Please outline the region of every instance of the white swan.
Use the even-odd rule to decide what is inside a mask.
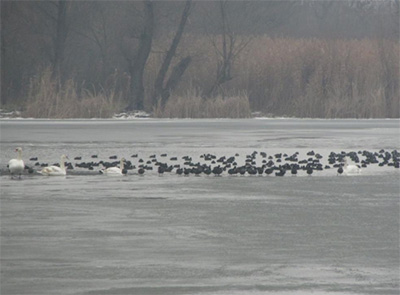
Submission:
[[[343,171],[346,175],[353,174],[357,174],[361,173],[361,168],[356,165],[350,164],[348,164],[346,157],[344,160],[344,164]]]
[[[40,171],[39,172],[40,174],[48,176],[65,176],[66,174],[65,160],[69,158],[68,157],[64,155],[61,156],[60,167],[56,166],[49,166],[44,168]]]
[[[22,148],[20,147],[18,147],[14,150],[18,153],[17,158],[18,159],[11,159],[8,164],[8,168],[10,172],[11,176],[12,179],[14,175],[17,174],[19,175],[19,178],[21,178],[21,175],[25,167],[24,161],[22,159]]]
[[[120,167],[111,167],[100,170],[100,173],[108,175],[124,175],[123,171],[124,169],[124,164],[125,158],[121,158],[120,163]]]

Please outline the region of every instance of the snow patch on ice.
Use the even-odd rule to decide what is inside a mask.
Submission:
[[[125,112],[117,114],[114,114],[113,119],[136,119],[141,118],[139,119],[148,118],[152,117],[150,115],[150,114],[144,111],[138,110],[134,110],[136,111],[129,112]]]

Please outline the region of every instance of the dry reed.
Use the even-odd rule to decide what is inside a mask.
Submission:
[[[234,63],[232,71],[233,80],[222,85],[223,92],[236,93],[243,91],[248,94],[251,110],[270,114],[303,117],[340,118],[350,117],[359,118],[400,117],[399,103],[400,99],[399,84],[400,44],[394,41],[365,39],[361,40],[340,40],[273,38],[266,36],[257,36],[246,48]],[[217,65],[214,52],[210,46],[204,46],[207,42],[207,37],[186,36],[183,55],[190,53],[195,57],[175,94],[185,98],[188,89],[195,87],[205,91],[209,89],[214,80]],[[149,78],[147,87],[151,88],[152,82]],[[156,70],[148,68],[151,73]]]
[[[342,40],[271,38],[267,36],[256,36],[235,61],[232,70],[233,79],[221,86],[220,93],[231,93],[224,100],[221,96],[206,100],[202,99],[200,94],[192,89],[200,89],[205,92],[210,88],[215,79],[217,63],[216,55],[206,36],[196,35],[187,35],[183,38],[178,57],[191,55],[194,59],[164,109],[157,105],[153,105],[152,98],[154,83],[163,55],[162,50],[155,50],[151,55],[146,66],[145,81],[146,96],[145,101],[145,110],[154,111],[155,117],[248,117],[251,111],[283,116],[334,118],[365,118],[400,117],[400,90],[399,81],[400,47],[399,43],[391,40],[366,39],[360,40]],[[126,104],[130,95],[129,74],[121,72],[109,81],[104,83],[106,89],[98,92],[83,90],[72,80],[60,85],[50,78],[49,72],[32,79],[24,116],[57,118],[76,117],[110,117],[115,110],[124,108],[121,104]],[[156,48],[165,49],[169,43],[155,41]]]
[[[153,111],[153,116],[161,118],[247,118],[251,116],[250,106],[248,97],[244,92],[239,95],[226,97],[219,96],[215,98],[205,99],[197,92],[193,90],[189,90],[184,96],[174,95],[173,94],[163,109],[159,102]]]
[[[68,80],[63,86],[55,79],[51,78],[51,72],[47,70],[40,75],[32,79],[30,83],[30,88],[28,96],[28,100],[25,106],[25,109],[22,114],[24,117],[45,118],[57,118],[61,119],[68,118],[107,118],[111,117],[119,106],[118,100],[114,92],[107,93],[103,90],[98,93],[94,93],[86,89],[82,89],[79,94],[77,84],[72,80]]]

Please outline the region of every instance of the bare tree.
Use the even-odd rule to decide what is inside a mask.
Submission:
[[[131,78],[131,95],[129,104],[125,109],[126,111],[139,110],[144,110],[144,97],[145,93],[143,83],[143,77],[146,63],[150,53],[152,44],[154,29],[154,11],[153,2],[150,0],[144,0],[143,3],[144,7],[143,20],[143,26],[138,40],[139,44],[136,50],[133,54],[129,53],[124,55],[128,63],[128,67]]]
[[[53,78],[59,78],[63,81],[64,75],[62,70],[65,53],[66,41],[69,33],[68,12],[72,3],[65,0],[56,0],[58,1],[41,2],[37,3],[36,9],[41,12],[43,18],[43,23],[49,22],[54,29],[51,35],[51,41],[52,45],[50,57],[51,63],[52,74]]]
[[[213,96],[218,88],[223,84],[231,80],[232,78],[232,68],[237,57],[244,48],[249,44],[252,39],[252,35],[242,36],[239,37],[231,27],[228,8],[229,4],[229,0],[221,0],[217,2],[218,8],[218,13],[220,29],[221,34],[219,38],[214,35],[207,33],[211,43],[216,53],[218,58],[215,82],[213,83],[211,87],[206,93],[206,97]]]
[[[400,0],[393,0],[393,2],[391,6],[393,6],[391,18],[392,20],[392,30],[394,38],[398,41],[399,41],[400,35]]]
[[[217,22],[214,26],[218,28],[217,32],[211,33],[207,31],[207,25],[204,25],[208,37],[217,57],[217,64],[215,80],[211,86],[205,93],[205,97],[210,97],[215,95],[217,91],[222,89],[223,84],[233,79],[233,70],[235,62],[244,49],[251,43],[255,36],[242,28],[250,28],[255,32],[262,28],[274,29],[287,22],[294,10],[292,9],[296,2],[292,0],[286,1],[279,1],[257,2],[246,1],[240,2],[225,0],[220,0],[215,3],[217,12],[213,20],[209,15],[207,21],[214,24],[216,18]]]
[[[57,16],[55,20],[56,24],[56,34],[54,40],[54,49],[53,72],[53,76],[62,78],[61,73],[62,75],[61,69],[64,58],[65,47],[66,41],[68,35],[67,12],[67,7],[68,3],[64,0],[60,0],[54,4],[57,6]]]
[[[176,87],[180,79],[189,65],[191,60],[190,55],[184,58],[174,67],[170,76],[168,80],[164,86],[165,78],[180,41],[186,24],[191,11],[192,0],[186,0],[184,8],[182,12],[180,22],[177,30],[171,44],[169,49],[166,53],[164,59],[157,76],[155,82],[153,100],[155,104],[160,97],[162,106],[166,106],[165,105],[168,99],[172,90]]]
[[[105,80],[108,74],[110,64],[109,60],[110,36],[110,31],[111,27],[109,18],[116,16],[112,14],[110,17],[111,3],[97,2],[87,2],[89,5],[88,10],[91,12],[87,15],[85,24],[81,26],[79,30],[73,30],[76,34],[83,37],[92,42],[98,49],[100,53],[102,67],[101,77],[102,75],[102,80]],[[85,4],[85,2],[81,2],[80,5]]]

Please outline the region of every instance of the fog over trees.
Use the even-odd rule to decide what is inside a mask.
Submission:
[[[23,115],[29,117],[111,117],[114,112],[144,110],[158,117],[248,117],[253,112],[277,116],[337,118],[399,117],[399,71],[400,55],[399,32],[399,0],[377,1],[329,1],[288,0],[284,1],[194,1],[71,1],[59,0],[55,1],[1,1],[1,108],[20,109]]]

